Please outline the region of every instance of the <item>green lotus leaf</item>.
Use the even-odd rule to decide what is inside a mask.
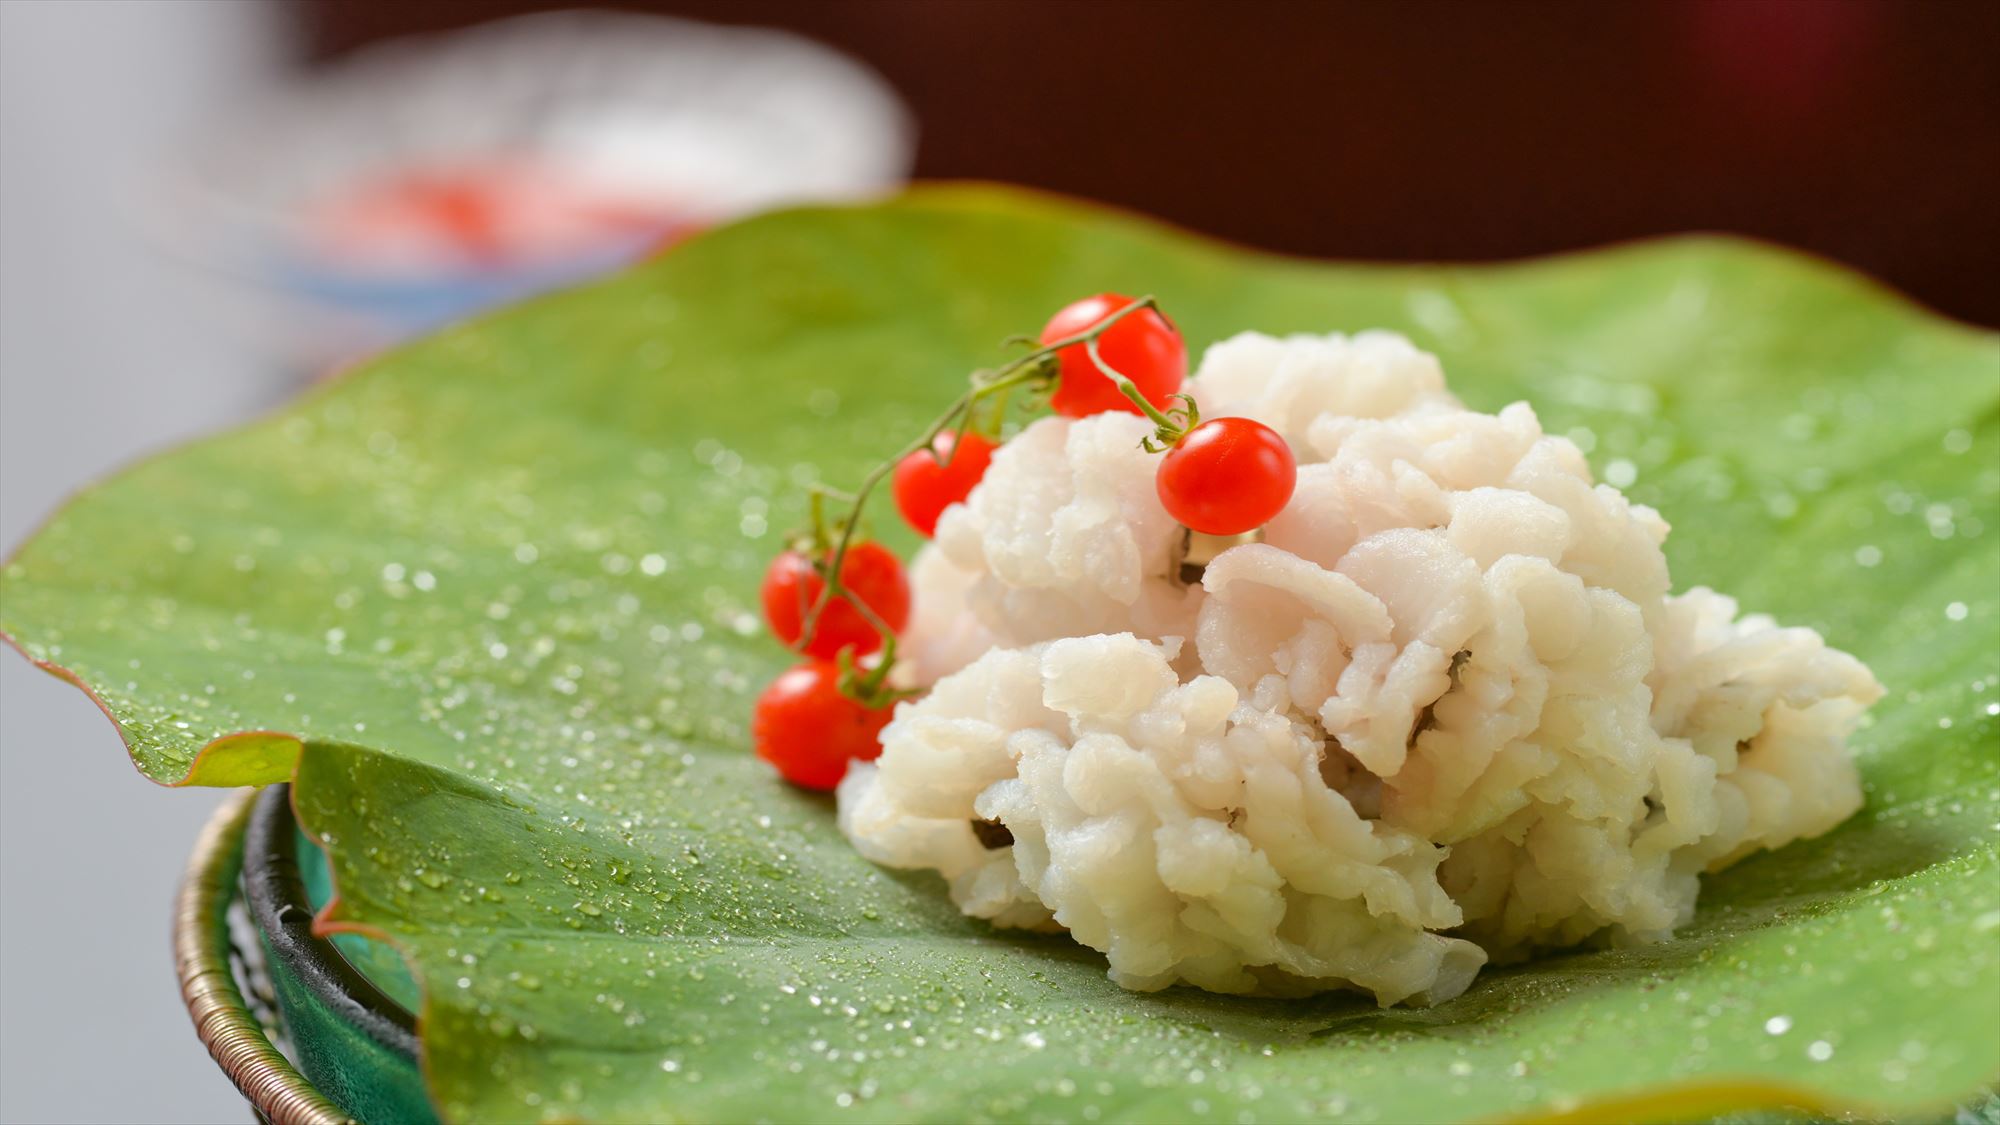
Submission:
[[[862,208],[793,210],[718,230],[634,271],[456,328],[381,358],[262,422],[143,464],[71,503],[5,567],[2,624],[27,654],[94,691],[152,779],[235,785],[295,779],[298,812],[328,848],[342,899],[326,923],[393,941],[424,986],[422,1064],[438,1108],[452,1119],[1439,1120],[1516,1116],[1687,1117],[1774,1106],[1895,1116],[1938,1113],[2000,1074],[2000,339],[1922,312],[1859,277],[1786,252],[1719,238],[1678,239],[1516,265],[1412,268],[1319,264],[1241,251],[1073,203],[990,188],[953,186]],[[848,482],[954,393],[964,375],[1075,295],[1107,289],[1157,293],[1196,347],[1250,326],[1276,332],[1394,326],[1441,355],[1462,397],[1489,411],[1522,397],[1678,527],[1667,548],[1678,588],[1710,583],[1864,657],[1891,691],[1856,739],[1869,805],[1841,829],[1710,877],[1697,919],[1666,944],[1562,956],[1485,975],[1457,1002],[1388,1011],[1346,994],[1287,1001],[1117,989],[1093,950],[961,919],[934,880],[874,869],[836,833],[829,802],[782,786],[745,747],[749,699],[786,657],[759,632],[754,586],[813,479]]]

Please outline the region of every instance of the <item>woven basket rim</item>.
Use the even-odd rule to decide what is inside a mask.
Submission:
[[[231,965],[225,912],[235,898],[241,868],[244,834],[258,790],[245,789],[227,799],[201,830],[184,872],[174,909],[173,938],[176,969],[183,999],[198,1037],[225,1074],[263,1119],[275,1125],[353,1125],[353,1119],[318,1091],[271,1042],[258,1020],[249,1010]]]

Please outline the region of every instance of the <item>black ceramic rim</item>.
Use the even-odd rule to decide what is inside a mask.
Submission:
[[[290,784],[271,785],[257,796],[245,834],[242,879],[244,898],[252,920],[267,942],[272,957],[282,962],[319,1003],[384,1047],[416,1063],[418,1047],[414,1015],[358,972],[330,940],[312,934],[313,915],[297,860],[297,830],[289,798]]]

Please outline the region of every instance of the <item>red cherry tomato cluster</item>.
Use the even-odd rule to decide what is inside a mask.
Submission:
[[[1198,532],[1222,536],[1236,536],[1265,525],[1285,507],[1296,485],[1296,464],[1288,445],[1275,431],[1249,418],[1227,417],[1199,424],[1190,401],[1181,421],[1160,416],[1179,395],[1187,370],[1186,347],[1177,329],[1154,309],[1146,309],[1113,325],[1098,338],[1095,358],[1084,345],[1070,345],[1059,352],[1060,384],[1049,403],[1058,414],[1077,418],[1113,409],[1145,414],[1160,424],[1166,450],[1156,475],[1156,490],[1163,505],[1178,522]],[[1103,293],[1074,303],[1052,317],[1039,338],[1046,345],[1082,332],[1135,302],[1131,297]],[[1128,379],[1130,390],[1106,375],[1106,366]],[[1150,411],[1136,401],[1133,392],[1150,405]]]
[[[761,588],[764,610],[774,637],[809,659],[781,674],[759,697],[752,716],[755,751],[789,780],[808,789],[832,789],[853,760],[874,759],[897,693],[887,686],[897,635],[907,623],[912,595],[901,562],[881,544],[855,537],[861,508],[872,488],[886,476],[903,519],[920,535],[930,537],[946,508],[966,500],[982,478],[998,446],[972,426],[977,405],[1018,385],[1046,388],[1053,411],[1074,419],[1112,410],[1143,414],[1157,426],[1145,448],[1164,454],[1156,474],[1157,495],[1170,515],[1194,531],[1230,537],[1261,527],[1283,509],[1295,487],[1296,467],[1290,449],[1279,434],[1250,419],[1231,417],[1201,422],[1192,399],[1180,392],[1188,364],[1182,336],[1152,302],[1109,293],[1083,299],[1060,310],[1044,327],[1037,350],[994,371],[975,373],[968,391],[930,434],[867,478],[835,535],[820,519],[816,492],[814,535],[775,558]]]
[[[871,540],[851,545],[841,565],[842,596],[829,600],[820,613],[811,636],[803,636],[805,622],[827,585],[812,560],[796,549],[782,552],[767,569],[760,594],[770,630],[784,646],[820,660],[834,661],[844,650],[854,657],[868,656],[881,648],[885,639],[869,618],[879,621],[891,632],[900,631],[908,619],[912,594],[901,563],[890,550]]]
[[[880,752],[876,737],[891,715],[887,706],[871,706],[842,692],[841,681],[854,662],[877,653],[907,622],[911,600],[909,584],[900,560],[878,542],[851,543],[839,565],[841,593],[827,598],[824,572],[832,569],[831,551],[816,564],[801,551],[789,548],[774,559],[764,578],[761,594],[768,625],[782,644],[810,658],[781,674],[760,696],[753,709],[752,741],[758,755],[775,766],[786,779],[809,789],[830,790],[840,781],[851,759],[870,760]]]

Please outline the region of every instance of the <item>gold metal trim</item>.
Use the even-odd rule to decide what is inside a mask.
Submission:
[[[315,1089],[272,1044],[256,1018],[249,1012],[231,966],[225,912],[234,898],[241,867],[243,838],[256,790],[248,788],[227,800],[201,831],[183,876],[174,911],[173,936],[176,968],[183,998],[198,1036],[220,1068],[263,1118],[274,1125],[353,1125],[352,1119]]]

